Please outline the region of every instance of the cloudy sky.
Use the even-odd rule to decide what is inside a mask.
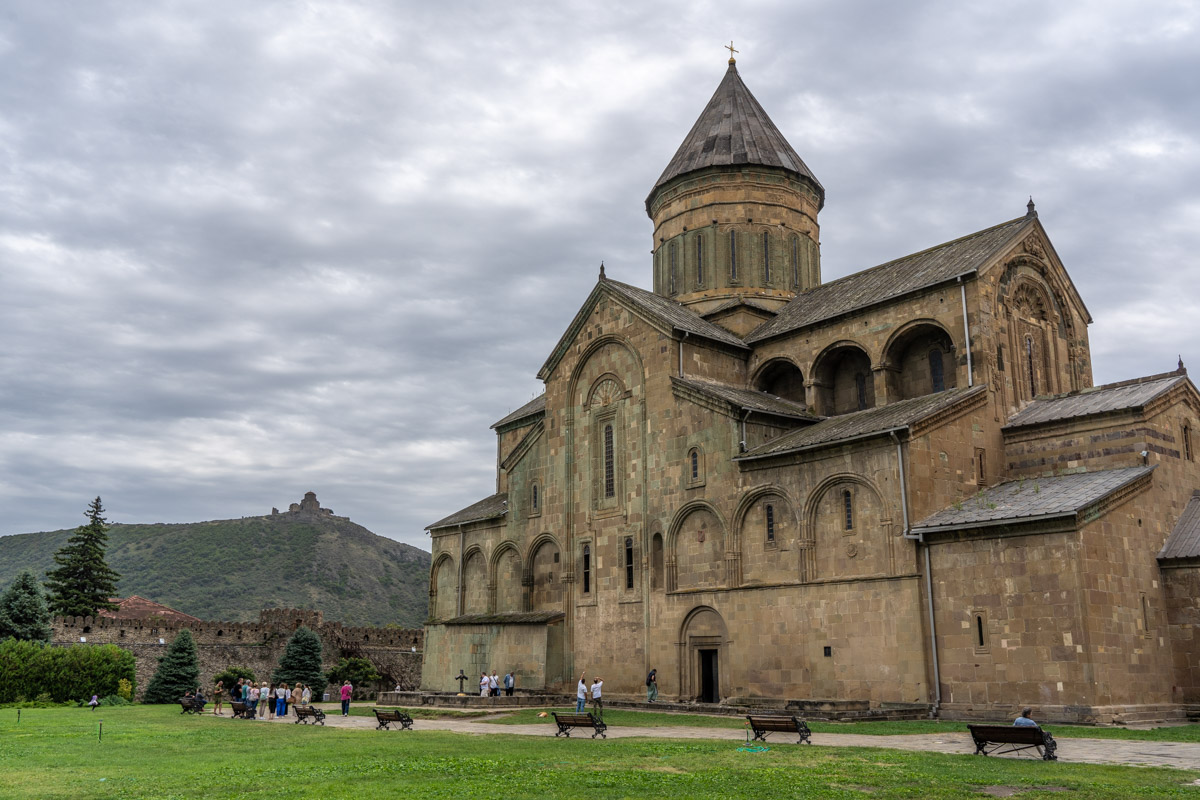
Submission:
[[[1200,368],[1200,93],[1200,14],[1195,3],[688,2],[134,2],[9,0],[0,11],[0,534],[73,527],[98,493],[116,522],[179,522],[262,514],[316,491],[322,503],[381,534],[429,549],[423,526],[494,491],[494,421],[540,392],[536,372],[606,263],[610,278],[649,287],[651,233],[643,199],[717,86],[734,39],[741,76],[828,191],[822,224],[824,278],[834,278],[1023,214],[1029,194],[1096,321],[1090,331],[1097,383],[1173,369],[1177,353]]]

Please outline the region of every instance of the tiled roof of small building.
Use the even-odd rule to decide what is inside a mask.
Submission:
[[[1153,466],[1138,466],[1129,468],[1009,481],[992,487],[953,506],[939,511],[913,526],[913,533],[928,533],[940,530],[953,530],[1073,515],[1153,471]]]
[[[544,414],[546,406],[546,397],[544,392],[490,426],[492,430],[527,417],[532,417]]]
[[[815,287],[798,295],[782,308],[774,319],[768,320],[745,338],[747,342],[754,343],[948,281],[982,267],[1028,226],[1034,224],[1035,217],[1025,216],[934,247]]]
[[[607,286],[642,310],[676,330],[725,344],[740,349],[749,349],[744,341],[727,330],[704,319],[699,315],[678,303],[672,300],[642,289],[606,278]]]
[[[810,413],[804,405],[759,391],[750,390],[695,378],[682,378],[672,377],[672,382],[718,398],[740,408],[789,417],[806,419],[816,421],[822,418]]]
[[[1128,409],[1139,408],[1187,379],[1184,374],[1171,374],[1087,389],[1073,394],[1036,400],[1008,420],[1006,429]]]
[[[735,460],[747,460],[769,457],[901,429],[952,406],[966,398],[978,395],[986,387],[979,385],[972,388],[956,389],[896,402],[879,407],[827,418],[810,426],[780,436],[736,457]]]
[[[1158,556],[1159,559],[1200,558],[1200,490],[1196,490],[1177,522]]]
[[[564,612],[544,611],[542,612],[516,612],[485,614],[467,614],[441,621],[441,624],[454,625],[489,624],[544,624],[565,618]]]
[[[686,173],[713,166],[760,165],[785,169],[811,180],[823,196],[824,192],[814,175],[774,124],[739,76],[735,65],[731,63],[721,83],[677,151],[656,182],[651,194],[670,180]]]
[[[143,597],[134,595],[124,599],[110,597],[110,601],[116,603],[118,607],[117,611],[103,610],[99,612],[99,617],[129,620],[144,620],[155,618],[183,622],[201,622],[199,618],[189,615]]]
[[[426,530],[448,527],[503,517],[507,512],[507,493],[501,492],[488,497],[462,509],[428,526]]]

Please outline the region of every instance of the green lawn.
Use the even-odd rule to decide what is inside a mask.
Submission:
[[[397,798],[579,798],[583,799],[824,797],[839,798],[979,798],[984,787],[1012,787],[1022,800],[1075,798],[1198,797],[1199,788],[1187,785],[1200,777],[1200,771],[1119,767],[892,751],[880,749],[772,744],[768,752],[742,753],[737,742],[640,739],[604,740],[464,735],[430,731],[388,732],[253,723],[210,717],[182,717],[175,707],[132,706],[93,712],[83,709],[24,709],[18,726],[15,709],[0,709],[0,796],[7,798]],[[103,720],[103,741],[98,741],[99,721]]]
[[[605,709],[604,721],[612,727],[663,727],[676,726],[722,728],[744,728],[745,717],[717,716],[694,714],[651,712],[615,709]],[[1084,738],[1153,741],[1200,742],[1200,725],[1188,725],[1141,730],[1052,724],[1044,726],[1057,738]],[[906,735],[954,732],[965,732],[967,723],[944,721],[890,721],[845,723],[809,721],[811,731],[825,733],[847,733],[873,735]],[[480,721],[492,724],[505,725],[542,723],[554,724],[551,718],[538,718],[537,713],[544,711],[573,711],[574,707],[552,709],[522,709],[503,716],[494,716]]]

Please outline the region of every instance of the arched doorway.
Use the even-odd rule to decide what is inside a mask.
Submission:
[[[719,703],[725,694],[723,690],[730,683],[722,671],[723,665],[728,663],[727,654],[728,638],[726,626],[720,614],[710,607],[702,606],[690,611],[682,626],[680,646],[681,654],[680,665],[681,669],[680,684],[683,697],[706,703]]]

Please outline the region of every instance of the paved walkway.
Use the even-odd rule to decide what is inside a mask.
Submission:
[[[1073,738],[1058,738],[1057,755],[1062,762],[1148,766],[1165,766],[1186,769],[1200,769],[1200,744],[1192,743]],[[886,736],[845,733],[812,733],[813,745],[836,747],[867,747],[971,755],[975,748],[966,730],[961,733],[948,733]],[[477,735],[498,734],[538,736],[554,736],[553,723],[509,725],[485,723],[481,717],[464,718],[416,719],[414,727],[419,730],[435,730]],[[661,727],[610,727],[606,732],[609,739],[646,737],[658,738],[744,741],[745,733],[741,729],[686,726]],[[373,730],[377,727],[374,717],[351,716],[342,717],[338,706],[327,706],[326,727]],[[773,734],[768,745],[791,743],[784,734]],[[294,724],[294,717],[276,721],[275,724]]]

